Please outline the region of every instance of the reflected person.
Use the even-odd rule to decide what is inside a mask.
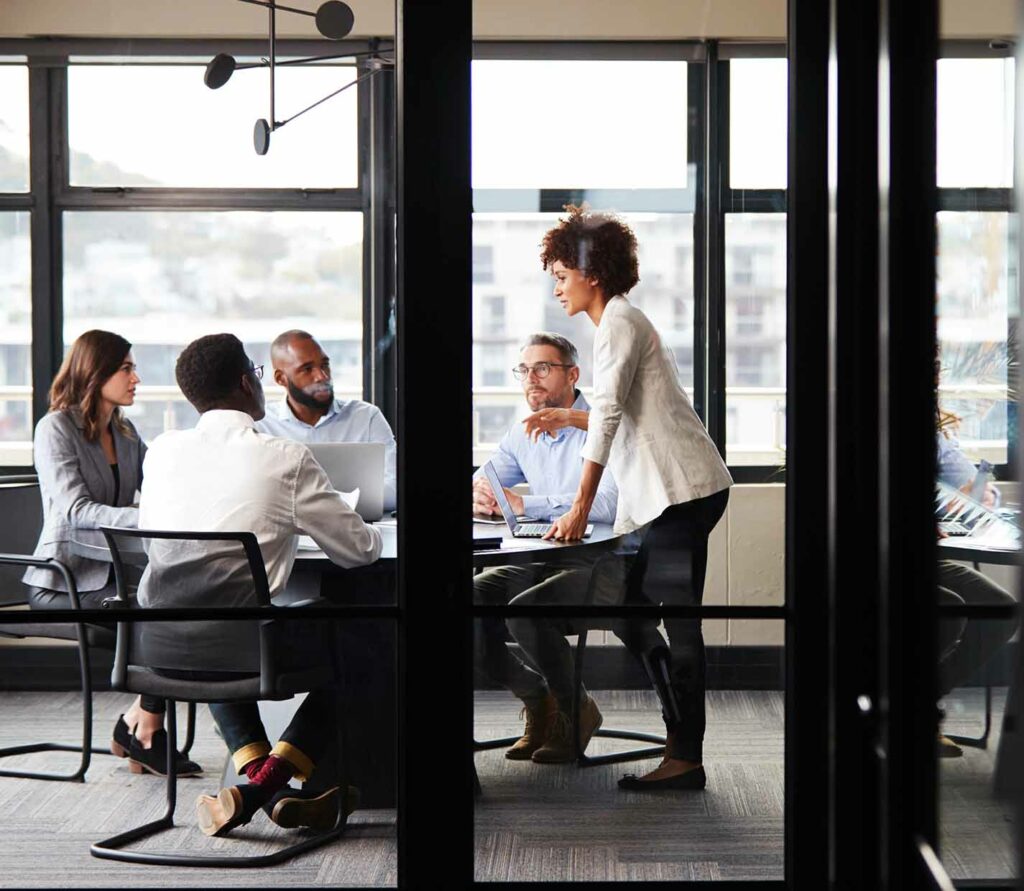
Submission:
[[[1009,641],[1016,629],[1017,618],[992,618],[958,617],[941,619],[939,625],[939,696],[944,697],[976,675]],[[939,559],[937,576],[939,604],[948,606],[977,605],[1017,605],[1012,595],[991,579],[974,569],[955,561]],[[979,470],[963,452],[953,430],[959,419],[941,411],[938,418],[937,445],[938,479],[969,495]],[[940,757],[961,757],[963,752],[960,746],[939,732],[938,751]],[[1000,492],[987,480],[979,502],[991,509],[1000,506]]]
[[[34,455],[43,510],[43,526],[34,556],[56,558],[68,566],[74,577],[82,609],[101,609],[104,600],[117,596],[111,563],[80,557],[71,551],[71,536],[75,529],[97,529],[103,525],[136,527],[138,518],[135,495],[141,484],[146,445],[123,409],[134,404],[138,376],[130,342],[116,333],[93,329],[80,335],[70,347],[50,388],[50,411],[38,422],[34,437]],[[167,735],[163,728],[165,701],[158,697],[139,696],[115,724],[110,747],[113,754],[129,758],[131,772],[165,775]],[[32,609],[69,609],[72,605],[62,576],[52,569],[29,568],[22,579],[31,589],[27,598]],[[191,777],[201,773],[201,766],[178,753],[178,774]],[[103,628],[113,645],[113,625]]]
[[[566,619],[509,618],[484,617],[475,621],[477,670],[522,699],[526,725],[522,736],[505,754],[508,759],[552,763],[572,761],[576,757],[571,723],[574,669],[570,647],[564,635],[578,633],[577,621]],[[552,520],[568,510],[580,479],[582,464],[579,454],[586,434],[570,426],[532,440],[517,423],[503,437],[491,461],[513,511],[540,520]],[[474,600],[479,603],[523,605],[584,603],[592,568],[582,561],[575,564],[508,566],[491,568],[474,577]],[[555,408],[587,413],[590,405],[576,387],[580,372],[576,347],[561,335],[540,332],[528,337],[513,373],[520,382],[530,409]],[[591,514],[591,521],[612,524],[618,494],[611,474],[605,474],[598,489]],[[584,689],[581,694],[579,737],[580,751],[584,750],[603,719],[595,700]],[[501,512],[481,467],[473,477],[473,513],[497,515]],[[506,625],[527,658],[521,660],[506,644]],[[526,482],[531,494],[519,495],[512,487]],[[616,585],[615,577],[602,575],[603,584]]]
[[[619,490],[615,532],[637,532],[642,540],[631,577],[631,596],[656,604],[700,605],[706,573],[708,538],[725,511],[733,478],[682,388],[673,355],[648,317],[625,296],[640,281],[636,239],[631,229],[614,215],[567,205],[568,216],[544,235],[541,262],[555,277],[554,295],[570,317],[584,312],[597,328],[594,341],[594,391],[590,416],[569,413],[561,409],[542,409],[523,422],[532,437],[570,425],[587,429],[581,482],[570,509],[555,521],[545,537],[570,541],[582,538],[605,467],[614,473]],[[705,652],[700,620],[665,618],[671,657],[657,660],[672,677],[667,699],[663,697],[667,741],[664,761],[643,778],[629,775],[619,781],[620,788],[642,791],[661,789],[703,789],[707,782],[701,759],[705,726]],[[660,636],[642,623],[627,623],[627,629],[639,636],[630,649],[663,654],[663,648],[648,649]]]
[[[274,381],[286,390],[285,398],[271,407],[256,428],[261,432],[305,443],[343,443],[376,442],[385,445],[385,472],[383,494],[383,509],[388,512],[396,508],[396,460],[397,448],[394,435],[382,412],[376,406],[358,399],[344,400],[334,398],[330,359],[312,335],[304,331],[294,329],[281,333],[270,346]]]

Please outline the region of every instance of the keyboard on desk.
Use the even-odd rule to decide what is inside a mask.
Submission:
[[[551,527],[552,523],[529,523],[518,525],[514,533],[515,537],[536,538],[542,537]]]

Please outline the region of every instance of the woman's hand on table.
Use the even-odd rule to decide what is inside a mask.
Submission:
[[[571,410],[563,408],[546,408],[535,412],[528,416],[522,421],[527,436],[532,442],[537,442],[541,435],[545,433],[552,434],[565,427],[573,426]]]
[[[551,527],[543,536],[544,540],[570,541],[583,540],[587,525],[588,512],[584,512],[581,508],[573,507],[566,513],[556,519]]]

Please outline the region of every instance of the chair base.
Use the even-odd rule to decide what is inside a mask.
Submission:
[[[83,755],[80,765],[72,774],[61,774],[27,771],[0,769],[0,777],[5,777],[68,782],[84,782],[85,774],[89,766],[92,754],[112,754],[109,750],[91,746],[85,754],[81,746],[46,742],[14,746],[0,749],[0,758],[22,754],[27,754],[50,751],[58,751],[71,752]]]
[[[90,854],[98,858],[124,862],[155,865],[230,868],[249,868],[276,865],[284,862],[297,855],[313,849],[342,836],[345,830],[343,825],[270,854],[232,857],[154,853],[119,850],[123,846],[138,840],[156,835],[174,827],[173,815],[166,815],[160,819],[91,845]]]
[[[347,817],[343,812],[345,795],[339,795],[337,822],[334,828],[270,854],[232,857],[131,851],[120,850],[126,845],[138,840],[154,836],[174,827],[173,819],[176,806],[177,759],[175,755],[177,740],[176,702],[167,699],[166,719],[168,736],[166,774],[166,810],[161,818],[91,845],[90,854],[97,858],[125,862],[152,865],[229,868],[249,868],[276,865],[342,836],[345,830]],[[190,703],[189,718],[194,717],[194,703]]]
[[[599,729],[594,733],[595,737],[627,740],[654,743],[654,747],[590,756],[578,752],[575,763],[582,767],[587,767],[664,756],[665,736],[644,732],[609,728]],[[521,737],[509,737],[479,741],[474,740],[474,750],[481,751],[509,747]]]

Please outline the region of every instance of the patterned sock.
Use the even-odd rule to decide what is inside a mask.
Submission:
[[[260,756],[248,762],[243,768],[243,771],[251,783],[254,779],[266,761],[269,756]]]
[[[254,775],[250,775],[250,782],[254,785],[259,786],[268,799],[285,786],[294,774],[294,768],[285,760],[275,755],[269,755],[258,769]]]

